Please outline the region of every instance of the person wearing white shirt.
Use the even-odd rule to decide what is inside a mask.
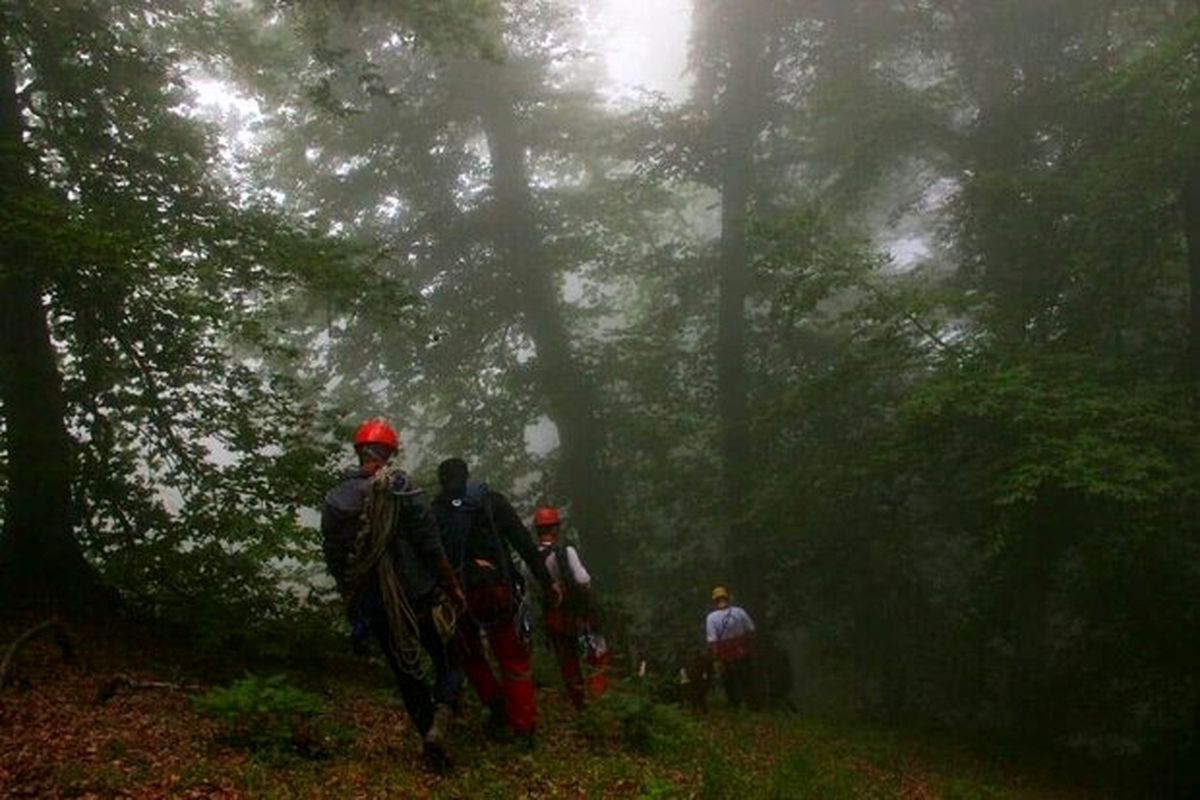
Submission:
[[[558,661],[568,697],[577,710],[583,708],[585,697],[585,682],[579,659],[578,643],[580,635],[586,635],[589,643],[587,658],[592,670],[586,681],[587,692],[597,697],[607,689],[606,667],[610,656],[592,617],[591,596],[591,578],[574,546],[560,544],[561,519],[556,508],[543,505],[536,509],[533,521],[538,536],[538,547],[547,570],[554,581],[564,588],[564,598],[562,604],[544,609],[544,624]]]
[[[745,702],[752,704],[752,666],[754,622],[744,609],[731,603],[729,591],[721,585],[712,590],[713,609],[706,618],[706,639],[711,653],[718,666],[729,703],[735,709]]]

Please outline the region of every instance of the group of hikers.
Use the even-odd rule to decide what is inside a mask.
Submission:
[[[436,769],[446,766],[445,737],[465,680],[469,681],[488,713],[486,727],[497,736],[509,735],[531,749],[537,720],[529,645],[529,582],[539,585],[545,630],[557,656],[568,696],[576,708],[582,708],[587,690],[598,695],[606,689],[607,646],[595,623],[589,576],[576,549],[560,542],[561,520],[556,508],[542,505],[535,512],[536,545],[508,499],[470,476],[468,465],[460,458],[447,459],[438,466],[439,493],[430,501],[392,461],[399,450],[399,437],[388,423],[374,418],[357,427],[353,440],[359,464],[328,493],[322,511],[321,525],[326,563],[346,603],[353,645],[360,650],[373,635],[394,674],[407,712],[423,741],[426,758]],[[592,673],[585,682],[577,643],[585,636]],[[515,570],[511,553],[518,555],[526,571]],[[485,646],[498,664],[500,676],[493,671]]]
[[[605,692],[610,655],[592,599],[591,578],[576,548],[561,542],[562,521],[556,507],[542,504],[532,515],[536,544],[506,496],[471,478],[468,464],[459,457],[440,462],[437,473],[439,490],[431,502],[393,462],[401,446],[396,431],[382,419],[370,419],[359,426],[352,437],[358,465],[326,495],[321,521],[325,561],[346,604],[352,644],[359,652],[373,636],[395,676],[407,712],[422,739],[425,758],[438,771],[449,765],[444,742],[465,681],[469,681],[487,712],[485,726],[489,733],[533,749],[536,715],[529,637],[531,630],[530,583],[539,586],[544,630],[556,656],[567,696],[575,709],[582,709],[588,696]],[[714,609],[706,621],[708,645],[721,670],[732,705],[745,699],[753,623],[744,610],[730,604],[729,592],[720,587],[713,591]],[[498,677],[488,658],[488,649],[499,668]],[[580,650],[590,668],[585,679]],[[511,555],[515,552],[524,568],[518,570]]]

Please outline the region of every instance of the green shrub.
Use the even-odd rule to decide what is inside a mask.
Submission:
[[[286,684],[285,676],[277,675],[269,678],[248,677],[223,688],[216,688],[202,695],[195,696],[192,701],[198,711],[217,720],[221,730],[221,739],[228,744],[269,759],[284,759],[293,757],[320,758],[339,750],[348,742],[349,732],[326,717],[326,704],[320,696]]]
[[[695,723],[676,707],[662,704],[641,696],[629,695],[614,691],[596,699],[587,706],[579,722],[581,732],[594,743],[613,746],[643,754],[668,754],[672,752],[687,752],[693,749],[697,740]]]

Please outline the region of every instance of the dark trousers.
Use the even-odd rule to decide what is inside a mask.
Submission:
[[[435,704],[453,704],[462,686],[463,676],[457,651],[453,641],[444,645],[436,630],[429,607],[425,604],[418,604],[414,610],[417,614],[421,646],[430,658],[434,671],[432,687],[423,675],[411,675],[397,662],[388,645],[388,632],[386,614],[381,610],[372,615],[372,628],[396,680],[405,708],[419,734],[423,736],[432,723]]]
[[[729,702],[732,707],[737,708],[746,703],[752,708],[756,708],[758,704],[755,689],[753,663],[751,658],[743,658],[722,663],[723,677],[723,685]]]

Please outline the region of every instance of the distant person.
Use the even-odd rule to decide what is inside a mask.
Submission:
[[[741,607],[731,604],[729,592],[725,587],[719,586],[714,588],[711,594],[714,610],[709,613],[706,619],[706,639],[711,654],[721,675],[726,695],[731,706],[738,709],[743,703],[753,703],[753,674],[752,661],[755,626],[749,614]]]
[[[399,439],[389,424],[377,419],[362,423],[352,439],[360,466],[345,476],[324,500],[321,523],[324,554],[328,569],[346,602],[356,644],[368,633],[375,636],[396,679],[406,710],[423,740],[426,759],[436,770],[447,766],[444,741],[451,714],[451,704],[461,685],[453,647],[448,646],[455,613],[465,612],[465,598],[442,546],[436,521],[425,497],[403,472],[388,465],[399,449]],[[427,655],[434,668],[434,687],[427,683],[423,656]]]
[[[602,695],[607,689],[606,671],[610,657],[604,638],[595,623],[591,593],[591,579],[575,547],[560,542],[561,520],[556,507],[542,506],[536,509],[533,520],[538,539],[538,547],[551,578],[563,588],[564,598],[562,604],[546,606],[543,617],[545,629],[556,656],[569,700],[577,710],[583,708],[586,692],[596,696]],[[579,641],[581,636],[587,637],[587,659],[592,671],[585,684],[579,658]]]
[[[488,730],[495,734],[507,727],[531,748],[537,719],[529,647],[518,631],[517,619],[522,593],[509,549],[516,551],[554,605],[561,599],[561,588],[553,581],[529,533],[507,499],[480,482],[469,481],[469,466],[459,457],[444,460],[437,469],[441,490],[434,500],[433,509],[440,526],[443,546],[466,594],[468,614],[459,627],[458,640],[462,650],[464,671],[485,708],[489,709]],[[502,674],[498,680],[483,650],[484,633]]]
[[[677,682],[679,686],[679,699],[682,706],[687,710],[698,713],[708,713],[707,699],[712,679],[712,656],[707,650],[700,650],[692,653],[687,658],[683,659],[677,676]]]

